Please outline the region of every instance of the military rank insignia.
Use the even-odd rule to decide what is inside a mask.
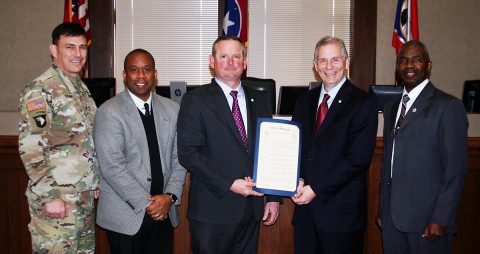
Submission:
[[[42,128],[46,126],[46,112],[45,110],[46,106],[46,102],[44,98],[40,98],[28,102],[26,106],[28,114],[35,120],[35,124],[37,127]]]

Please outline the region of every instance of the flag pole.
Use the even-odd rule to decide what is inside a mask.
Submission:
[[[409,0],[407,0],[408,19],[407,26],[407,36],[406,41],[410,41],[412,36],[411,31],[411,1]]]

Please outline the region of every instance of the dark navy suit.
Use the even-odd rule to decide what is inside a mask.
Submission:
[[[242,179],[246,176],[253,176],[253,152],[255,145],[256,125],[257,117],[272,117],[269,101],[265,94],[243,86],[248,114],[248,150],[244,145],[225,96],[220,86],[212,78],[212,83],[200,87],[186,94],[182,99],[178,122],[178,149],[179,161],[190,173],[189,203],[187,213],[190,223],[190,230],[192,234],[192,245],[195,251],[211,253],[222,253],[221,249],[232,240],[224,234],[213,239],[205,239],[205,236],[199,236],[198,242],[195,237],[200,225],[211,224],[224,225],[225,231],[242,223],[254,220],[257,225],[257,229],[252,232],[258,236],[258,222],[263,218],[264,204],[264,197],[245,197],[229,190],[235,179]],[[197,250],[195,245],[205,245],[207,240],[212,243],[208,250]],[[267,200],[278,201],[282,198],[267,197]],[[224,252],[232,253],[231,249]]]
[[[302,140],[302,154],[300,174],[306,185],[310,185],[316,196],[308,205],[296,205],[292,223],[295,227],[295,253],[357,253],[362,250],[363,235],[366,219],[366,173],[369,167],[375,145],[378,122],[376,103],[372,97],[352,84],[347,79],[336,95],[320,128],[318,135],[314,134],[315,123],[321,86],[302,94],[298,99],[292,120],[298,121],[303,125]],[[343,238],[342,233],[356,232],[355,243],[350,237]],[[340,245],[340,248],[329,246],[322,246],[321,242],[334,245]]]

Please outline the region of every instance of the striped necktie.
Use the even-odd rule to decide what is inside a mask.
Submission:
[[[405,94],[402,99],[402,103],[401,112],[395,128],[397,131],[400,127],[400,126],[404,119],[405,118],[407,102],[411,99],[408,96],[408,94]]]

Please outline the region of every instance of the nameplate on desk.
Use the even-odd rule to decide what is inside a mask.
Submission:
[[[254,189],[259,192],[266,194],[284,196],[294,196],[298,184],[300,163],[301,147],[301,125],[297,122],[285,120],[266,118],[259,118],[257,121],[257,127],[254,163],[254,171],[253,180],[256,184]]]

